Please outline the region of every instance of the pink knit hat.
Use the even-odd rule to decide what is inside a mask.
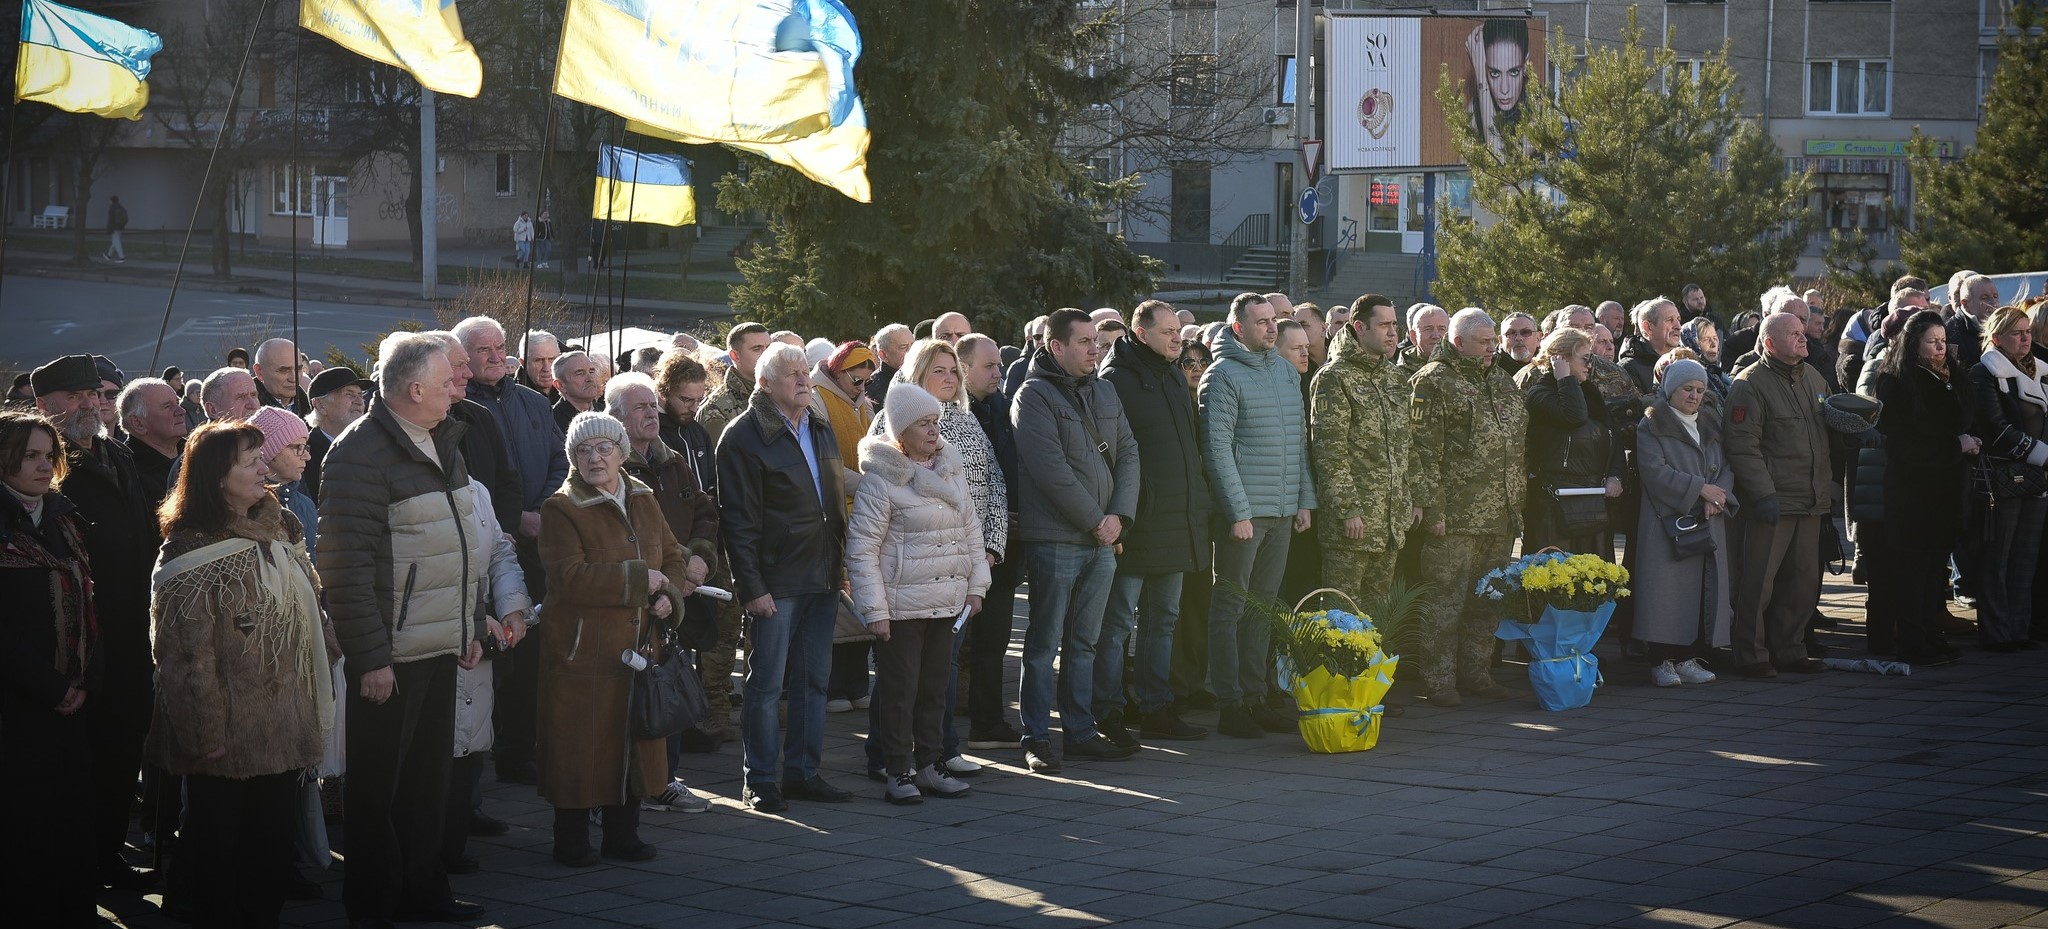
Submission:
[[[278,407],[264,406],[248,418],[247,422],[263,431],[264,441],[261,452],[262,460],[267,463],[283,451],[287,446],[305,441],[309,433],[309,428],[303,420],[289,410]]]

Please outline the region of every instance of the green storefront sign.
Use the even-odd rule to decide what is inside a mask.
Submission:
[[[1811,157],[1907,157],[1909,140],[1809,140],[1804,143],[1804,155]],[[1953,158],[1956,154],[1956,144],[1949,141],[1932,141],[1934,154],[1942,158]]]

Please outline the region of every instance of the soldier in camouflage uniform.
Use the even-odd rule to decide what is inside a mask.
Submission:
[[[1451,319],[1451,351],[1422,369],[1412,383],[1411,426],[1413,432],[1412,483],[1426,533],[1421,568],[1432,589],[1426,601],[1422,630],[1425,646],[1419,668],[1424,690],[1433,705],[1450,706],[1461,704],[1460,693],[1497,698],[1508,693],[1489,675],[1497,616],[1472,594],[1480,576],[1508,561],[1517,535],[1525,492],[1524,449],[1527,420],[1525,400],[1507,376],[1491,364],[1496,341],[1494,322],[1483,310],[1468,307]]]
[[[1376,609],[1389,593],[1401,544],[1415,517],[1409,498],[1408,477],[1411,438],[1407,428],[1408,384],[1391,362],[1398,349],[1400,324],[1395,307],[1383,297],[1368,294],[1354,302],[1352,321],[1339,329],[1329,348],[1330,360],[1314,377],[1311,390],[1311,455],[1323,517],[1318,525],[1324,583],[1353,597],[1367,610]]]
[[[716,443],[731,420],[746,410],[755,384],[755,364],[771,342],[769,331],[760,323],[749,322],[736,325],[729,332],[726,340],[730,363],[724,368],[723,377],[705,400],[697,416]]]
[[[1406,314],[1407,338],[1394,360],[1396,368],[1404,379],[1410,380],[1426,365],[1438,357],[1438,351],[1442,348],[1450,317],[1442,308],[1431,304],[1419,303],[1411,306]]]

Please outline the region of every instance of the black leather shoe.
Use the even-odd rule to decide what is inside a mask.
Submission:
[[[579,868],[585,868],[594,866],[600,863],[600,855],[596,850],[588,846],[575,849],[555,849],[552,854],[553,860],[568,867]]]
[[[816,802],[833,803],[843,803],[850,802],[854,796],[851,792],[834,787],[818,775],[814,775],[805,780],[799,781],[784,780],[781,786],[783,794],[789,798]]]
[[[1190,741],[1204,739],[1209,734],[1206,729],[1187,723],[1169,708],[1144,715],[1141,730],[1146,737],[1176,741]]]
[[[1807,658],[1796,661],[1790,662],[1777,666],[1778,670],[1785,672],[1808,674],[1815,674],[1823,672],[1827,669],[1826,665],[1818,659],[1812,658]]]
[[[1117,747],[1130,752],[1136,752],[1142,748],[1142,743],[1126,729],[1122,721],[1122,714],[1118,713],[1098,722],[1098,732]]]
[[[1078,741],[1066,741],[1065,746],[1066,754],[1070,757],[1078,757],[1085,760],[1100,761],[1126,761],[1134,755],[1135,751],[1116,744],[1104,736],[1098,735],[1087,739]]]
[[[1236,706],[1227,706],[1220,710],[1217,731],[1226,736],[1235,738],[1254,739],[1264,738],[1265,731],[1246,709]]]
[[[654,859],[658,854],[654,845],[642,841],[632,845],[606,846],[602,852],[602,857],[622,861],[646,861]]]
[[[1265,732],[1277,734],[1298,732],[1299,726],[1296,717],[1264,705],[1253,705],[1248,711],[1254,723]]]
[[[774,784],[749,785],[744,788],[741,797],[742,803],[756,812],[769,813],[778,813],[786,811],[788,807],[780,789]]]
[[[469,835],[477,837],[490,837],[506,835],[509,831],[509,825],[505,822],[480,811],[472,811],[468,828]]]
[[[149,889],[155,886],[160,878],[160,873],[152,869],[134,867],[121,863],[101,867],[100,880],[103,887],[120,891],[136,891]]]
[[[459,900],[452,897],[437,904],[417,909],[403,909],[394,914],[395,921],[404,922],[427,921],[448,922],[464,922],[476,919],[484,915],[486,909],[483,905],[470,901]]]
[[[1745,678],[1755,680],[1777,678],[1778,670],[1770,664],[1766,662],[1741,666],[1740,670]]]

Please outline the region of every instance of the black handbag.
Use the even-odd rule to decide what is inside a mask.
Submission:
[[[1659,516],[1659,524],[1671,545],[1674,559],[1682,561],[1713,552],[1716,548],[1709,521],[1705,516],[1703,508],[1697,506],[1693,511],[1676,516]]]
[[[1603,532],[1608,528],[1608,500],[1602,487],[1600,494],[1562,494],[1558,492],[1568,488],[1553,488],[1550,493],[1554,523],[1553,530],[1559,536],[1577,536],[1587,533]]]
[[[710,712],[709,704],[690,652],[678,647],[670,640],[661,661],[648,663],[634,673],[629,706],[630,729],[634,737],[641,739],[664,739],[697,726]]]
[[[1993,459],[1988,464],[1990,490],[1997,499],[2031,499],[2048,496],[2048,470],[2021,460]]]

